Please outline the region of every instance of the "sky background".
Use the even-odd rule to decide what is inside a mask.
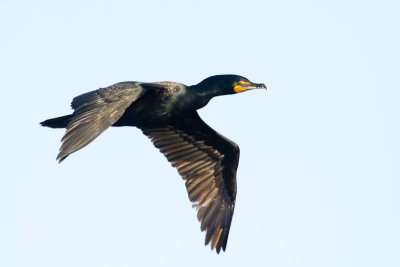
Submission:
[[[400,141],[399,107],[400,95],[400,22],[398,1],[173,1],[19,1],[1,0],[0,5],[0,66],[2,127],[0,133],[0,266],[178,266],[365,266],[400,266]],[[238,193],[235,211],[226,252],[219,255],[204,246],[204,236],[188,199],[184,184],[177,172],[137,128],[110,128],[92,143],[59,165],[55,160],[64,131],[40,127],[39,121],[71,113],[70,102],[74,96],[122,81],[174,81],[192,85],[213,74],[238,73],[254,82],[264,82],[269,89],[215,98],[199,114],[213,128],[240,145],[241,157],[238,172]]]

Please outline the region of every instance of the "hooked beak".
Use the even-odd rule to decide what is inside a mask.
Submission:
[[[268,88],[264,85],[266,84],[261,83],[252,83],[246,86],[243,87],[247,90],[256,89],[266,89]]]
[[[240,84],[235,86],[234,89],[236,93],[238,93],[254,89],[266,89],[268,88],[264,85],[266,84],[258,83],[249,83],[241,82]]]

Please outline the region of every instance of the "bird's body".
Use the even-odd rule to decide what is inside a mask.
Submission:
[[[202,121],[198,114],[197,109],[204,107],[212,97],[220,95],[231,94],[257,88],[265,88],[265,85],[252,83],[243,77],[235,75],[218,75],[206,79],[197,85],[189,86],[172,82],[141,83],[137,82],[124,82],[90,92],[74,98],[71,105],[74,110],[73,114],[44,121],[41,125],[56,128],[67,128],[59,154],[57,158],[60,162],[72,153],[87,145],[110,126],[134,126],[139,128],[167,158],[186,182],[186,186],[190,199],[198,211],[198,218],[201,222],[201,231],[206,230],[206,245],[211,241],[211,246],[219,252],[221,248],[225,250],[235,203],[236,191],[236,173],[239,157],[239,147],[233,142],[219,134]]]

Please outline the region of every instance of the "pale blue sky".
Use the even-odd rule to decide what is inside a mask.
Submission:
[[[400,66],[399,1],[56,1],[4,1],[0,1],[0,65],[2,106],[0,205],[0,266],[158,266],[162,265],[179,266],[400,266],[400,171],[399,138]],[[255,82],[265,82],[269,91],[256,91],[213,99],[200,113],[203,119],[218,131],[239,144],[241,153],[238,175],[238,197],[226,253],[217,254],[203,245],[204,238],[182,181],[177,172],[138,129],[126,128],[111,128],[87,147],[71,156],[59,166],[55,160],[63,131],[40,127],[39,122],[45,119],[70,113],[70,102],[74,96],[121,81],[175,81],[193,85],[212,74],[238,73]]]

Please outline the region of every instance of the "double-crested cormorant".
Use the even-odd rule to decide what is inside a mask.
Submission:
[[[239,146],[212,129],[200,118],[196,110],[205,106],[213,97],[243,92],[251,89],[266,88],[265,84],[256,84],[243,77],[235,75],[217,75],[208,78],[196,85],[188,86],[173,82],[157,82],[153,83],[131,82],[123,82],[80,95],[74,98],[71,105],[74,110],[73,114],[44,121],[41,125],[54,128],[66,128],[57,160],[62,161],[72,153],[87,145],[110,126],[134,126],[139,128],[167,158],[170,163],[174,166],[185,181],[190,201],[194,202],[193,206],[198,210],[197,218],[201,223],[201,230],[206,232],[205,244],[211,243],[211,247],[219,253],[221,248],[225,251],[235,203],[236,191],[236,174],[239,158]]]

